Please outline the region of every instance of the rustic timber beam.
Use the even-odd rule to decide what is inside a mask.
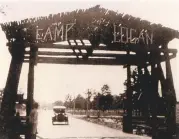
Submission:
[[[38,59],[37,63],[41,63],[54,64],[72,64],[87,65],[123,65],[123,64],[127,62],[123,61],[118,62],[117,60],[111,59],[90,59],[86,60],[80,59],[77,60],[76,58],[54,58],[50,57],[52,58],[38,58]],[[27,59],[25,59],[24,62],[29,62],[29,60]]]
[[[165,53],[164,55],[166,59],[165,61],[166,67],[166,91],[165,95],[166,101],[167,106],[166,104],[167,111],[166,116],[167,132],[167,139],[172,139],[174,134],[176,134],[176,99],[177,101],[176,96],[176,94],[174,86],[172,71],[171,67],[170,56],[168,53]],[[168,43],[164,43],[166,44],[163,44],[163,48],[168,49]]]
[[[171,40],[174,38],[178,37],[178,31],[165,27],[160,24],[155,24],[145,20],[139,19],[141,18],[130,16],[132,15],[118,13],[118,12],[103,8],[98,5],[88,9],[79,9],[74,11],[63,13],[65,12],[52,15],[42,17],[30,18],[19,21],[15,21],[1,24],[2,30],[6,33],[7,39],[10,42],[18,39],[25,42],[46,42],[50,41],[53,42],[59,40],[63,40],[67,38],[76,37],[88,38],[90,34],[100,36],[98,35],[102,34],[101,38],[93,37],[91,42],[99,42],[102,38],[106,44],[114,40],[116,41],[118,40],[118,35],[115,35],[115,40],[113,35],[118,33],[121,27],[129,28],[129,31],[134,28],[139,33],[144,30],[147,30],[146,34],[153,34],[152,40],[159,44],[166,40]],[[44,38],[40,34],[44,34],[48,31],[55,32],[53,27],[58,25],[59,27],[59,22],[64,24],[60,26],[62,30],[59,30],[59,35],[51,35],[51,39],[46,39],[46,34]],[[66,31],[61,31],[65,29],[64,28],[69,26],[69,23],[71,28],[75,24],[75,30],[68,30],[68,36]],[[116,28],[115,29],[115,33],[111,33],[111,25],[114,24]],[[62,39],[61,35],[65,36]],[[139,37],[138,35],[135,35],[135,37]],[[39,33],[39,35],[35,34]],[[97,30],[96,28],[97,25]]]
[[[37,50],[35,49],[33,48],[35,47],[31,47],[29,59],[29,66],[28,77],[28,81],[27,86],[28,84],[27,88],[28,92],[27,93],[27,102],[26,113],[28,117],[30,113],[31,112],[33,103],[34,87],[34,73],[35,59],[36,55],[35,55]]]
[[[53,52],[47,51],[49,52],[45,51],[40,51],[39,50],[38,55],[42,55],[55,56],[77,56],[72,52]],[[93,53],[92,56],[107,57],[116,57],[120,55],[120,54],[105,53]],[[82,56],[86,54],[86,52],[84,53],[77,52],[77,54],[81,54],[79,56],[81,55]],[[30,54],[30,52],[28,51],[26,51],[25,54]]]
[[[161,63],[157,65],[158,75],[159,79],[161,83],[162,95],[164,97],[167,95],[165,94],[166,92],[165,93],[166,88],[165,83],[166,79],[164,75],[163,69],[162,68]]]
[[[127,106],[126,110],[126,114],[123,115],[123,131],[128,133],[132,133],[133,129],[132,128],[132,96],[131,81],[131,65],[129,64],[127,64],[127,83],[126,98],[127,96],[126,102],[126,106]],[[127,55],[128,56],[130,56],[130,52],[128,50]]]
[[[94,65],[126,65],[124,64],[138,65],[138,63],[142,60],[142,61],[146,59],[144,59],[139,59],[134,55],[126,55],[122,54],[115,58],[111,59],[107,58],[95,58],[91,57],[87,60],[82,60],[84,59],[80,58],[78,60],[74,57],[75,58],[65,57],[38,57],[37,59],[37,63],[43,63],[60,64],[73,64]],[[156,63],[161,62],[166,60],[167,59],[163,56],[161,56],[154,61]],[[25,56],[25,58],[24,62],[29,62],[29,56]],[[170,56],[170,59],[175,57],[175,55],[171,55],[173,56]]]
[[[30,49],[29,65],[28,77],[27,88],[27,94],[26,109],[26,116],[28,117],[30,114],[33,108],[34,96],[34,68],[35,64],[36,54],[37,49],[34,49],[36,48],[32,46]],[[32,128],[28,128],[28,133],[26,133],[26,137],[24,138],[29,139],[30,139],[30,134],[28,134],[32,132]],[[26,121],[29,125],[30,123],[29,119],[28,118]]]
[[[91,45],[70,45],[72,46],[68,45],[55,44],[51,43],[39,43],[37,46],[40,48],[49,48],[64,49],[73,49],[71,48],[79,49],[85,49],[90,48],[93,46]],[[126,46],[118,44],[119,45],[112,45],[112,44],[109,46],[98,46],[93,49],[96,50],[116,50],[114,51],[119,50],[123,50],[127,51],[128,49]],[[136,45],[130,44],[130,46],[134,46]]]
[[[11,116],[14,116],[14,112],[15,106],[17,99],[16,101],[17,96],[18,88],[20,77],[21,72],[23,63],[24,53],[25,49],[23,44],[21,42],[21,45],[15,46],[9,48],[9,52],[11,53],[11,57],[12,56],[10,65],[7,79],[6,84],[4,90],[4,92],[1,105],[1,113],[3,117],[4,122],[8,122],[10,120]],[[18,47],[20,49],[15,49]]]
[[[124,51],[141,52],[149,52],[151,51],[162,52],[177,53],[177,49],[167,49],[167,50],[162,48],[158,48],[153,45],[152,45],[148,47],[144,46],[140,46],[140,45],[136,47],[136,44],[111,44],[107,46],[98,46],[92,49],[94,50],[98,50],[113,51]],[[85,49],[93,47],[90,45],[70,45],[72,46],[68,45],[56,44],[50,43],[26,43],[24,44],[26,48],[29,47],[34,44],[34,46],[39,48],[56,49]],[[12,45],[17,44],[15,45],[19,45],[22,43],[7,43],[7,46],[11,47]]]
[[[61,55],[67,56],[74,55],[74,53],[72,52],[59,52],[45,51],[38,51],[38,55],[52,55],[56,56]],[[114,54],[104,53],[97,53],[95,52],[91,55],[94,56],[104,56],[109,57],[107,56],[111,57],[119,55],[120,54],[115,53],[117,54],[112,53]],[[177,52],[177,50],[175,49],[170,49],[169,48],[168,53],[171,53],[176,54]],[[163,49],[159,49],[158,51],[162,52],[160,53],[164,53],[167,51]],[[25,54],[30,54],[30,52],[28,51],[26,51]],[[126,52],[124,51],[123,51],[121,52]],[[85,52],[84,54],[86,54]]]
[[[158,87],[158,78],[156,70],[155,64],[156,63],[152,62],[151,67],[151,97],[150,99],[151,103],[150,101],[151,111],[152,119],[151,123],[152,127],[152,139],[159,139],[157,135],[158,131],[157,126],[156,122],[157,124],[157,103]]]
[[[125,60],[124,59],[128,60],[126,59],[132,60],[138,57],[137,56],[136,54],[129,54],[131,55],[123,54],[111,54],[105,53],[107,54],[99,53],[94,53],[91,57],[91,58],[96,57],[104,57],[115,58],[119,60],[121,59]],[[76,56],[72,53],[74,52],[38,52],[38,59],[39,57],[46,58],[65,58],[65,56]],[[160,58],[155,60],[157,61],[158,60],[162,61],[166,59],[167,58],[163,55],[161,55],[157,58]],[[148,54],[147,57],[143,57],[143,59],[137,59],[140,60],[150,60],[150,54]],[[176,57],[176,54],[174,53],[170,53],[173,55],[169,55],[169,58],[172,59]],[[23,58],[28,59],[29,59],[29,56],[26,56]],[[61,56],[59,57],[51,57],[53,56]],[[26,53],[26,54],[30,54],[28,53],[30,52]],[[49,56],[49,57],[46,56],[50,55]]]

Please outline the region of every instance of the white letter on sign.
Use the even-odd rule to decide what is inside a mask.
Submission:
[[[119,28],[122,30],[120,30],[121,38],[121,43],[128,43],[128,28],[124,27]],[[125,34],[123,34],[123,32],[125,29]],[[126,37],[126,41],[125,42],[124,37]]]
[[[61,32],[61,41],[63,41],[63,24],[60,29],[59,31],[58,26],[55,27],[54,40],[55,42],[57,39],[60,35]]]
[[[150,40],[150,44],[153,44],[153,34],[152,32],[150,37],[149,35],[146,31],[146,40],[147,46],[149,44],[149,40]]]
[[[133,31],[136,32],[136,30],[134,29],[130,29],[130,43],[134,43],[135,45],[136,42],[134,37],[133,39],[133,33],[132,35]]]
[[[145,44],[145,40],[143,32],[145,31],[143,30],[142,30],[139,35],[138,40],[138,44],[140,41],[140,39],[142,39],[144,44]]]
[[[75,23],[66,24],[65,40],[67,41],[67,34],[69,30],[74,26]],[[70,27],[68,28],[69,25]],[[71,26],[70,25],[71,25]]]
[[[40,36],[39,31],[44,29],[36,29],[36,40],[41,40],[43,38],[40,38]]]
[[[51,31],[49,26],[45,34],[44,39],[45,40],[46,40],[46,36],[49,35],[50,35],[50,39],[52,40],[52,36]]]

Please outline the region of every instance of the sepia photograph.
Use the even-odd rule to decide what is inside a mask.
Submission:
[[[178,53],[179,47],[179,0],[0,0],[0,139],[179,139],[179,57]]]

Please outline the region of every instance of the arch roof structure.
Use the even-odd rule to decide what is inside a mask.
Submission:
[[[160,46],[164,42],[168,42],[175,38],[179,38],[179,32],[170,28],[162,26],[161,24],[156,24],[127,14],[123,14],[110,10],[101,7],[98,5],[88,9],[79,9],[74,11],[62,13],[55,14],[43,17],[38,17],[30,18],[19,21],[15,21],[1,24],[2,30],[5,32],[8,42],[19,42],[36,43],[53,42],[58,41],[58,39],[46,38],[42,40],[37,40],[37,28],[40,32],[42,28],[44,30],[42,33],[43,36],[49,27],[54,30],[53,26],[66,25],[63,30],[67,29],[68,31],[70,24],[74,23],[73,30],[68,32],[68,38],[86,39],[90,40],[93,44],[101,42],[101,43],[108,44],[112,42],[114,38],[113,39],[114,33],[114,24],[116,28],[121,27],[135,29],[135,33],[132,29],[134,35],[140,35],[141,32],[145,33],[146,31],[153,34],[153,43]],[[55,35],[53,31],[51,31],[53,36]],[[66,35],[64,33],[63,37]],[[103,36],[101,37],[98,36]]]
[[[14,50],[18,48],[31,47],[36,46],[38,53],[36,59],[37,63],[71,64],[78,64],[111,65],[123,65],[127,64],[136,65],[140,63],[151,63],[150,51],[160,52],[160,57],[156,58],[154,62],[160,62],[165,61],[166,57],[162,54],[166,52],[170,53],[170,59],[176,57],[177,50],[172,49],[166,50],[162,47],[175,38],[179,38],[179,31],[166,27],[165,27],[160,24],[155,24],[127,14],[123,14],[103,8],[98,5],[88,9],[79,9],[74,11],[55,14],[43,17],[30,18],[19,21],[15,21],[1,24],[2,30],[5,32],[8,43],[10,53]],[[25,51],[24,56],[24,62],[29,62],[30,58],[30,49]],[[49,51],[39,51],[45,48],[51,49]],[[127,54],[126,51],[134,52],[134,54]],[[57,52],[52,51],[53,49],[61,50]],[[64,48],[66,51],[60,51]],[[66,41],[66,45],[62,43]],[[124,52],[122,54],[116,52]],[[102,53],[98,52],[102,50]]]

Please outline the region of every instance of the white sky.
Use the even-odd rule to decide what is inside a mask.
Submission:
[[[100,4],[102,7],[110,9],[142,18],[150,21],[156,23],[160,23],[163,25],[179,30],[179,7],[178,9],[179,2],[170,0],[171,1],[153,1],[135,0],[111,1],[113,0],[99,1],[95,0],[87,1],[66,0],[62,1],[43,1],[17,0],[11,1],[5,0],[7,1],[0,1],[4,5],[9,5],[5,10],[7,14],[6,16],[0,15],[0,22],[23,19],[29,17],[48,15],[48,14],[69,11],[76,9],[83,8],[88,8]],[[64,100],[66,93],[76,94],[85,92],[89,88],[93,88],[99,91],[103,84],[109,84],[110,87],[113,94],[118,94],[124,90],[123,83],[126,77],[126,71],[119,66],[92,66],[58,65],[45,65],[39,64],[35,69],[35,100],[42,102],[51,102],[59,99]],[[6,40],[4,33],[0,30],[0,63],[1,67],[0,76],[0,88],[3,88],[5,85],[9,67],[10,61],[10,56],[7,47],[5,46]],[[175,86],[178,100],[179,100],[179,85],[178,87],[179,79],[179,73],[176,72],[179,68],[179,63],[178,65],[179,57],[172,61],[172,70],[173,70]],[[24,64],[21,76],[19,88],[20,89],[25,92],[27,91],[27,81],[28,65]],[[179,47],[179,40],[175,40],[170,43],[170,47],[176,48]]]

